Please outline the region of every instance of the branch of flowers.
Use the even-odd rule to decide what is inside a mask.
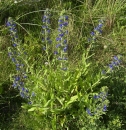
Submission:
[[[90,112],[92,111],[88,108],[87,107],[86,112],[89,114],[87,115],[93,116],[97,115],[100,111],[105,112],[107,111],[107,106],[106,102],[108,94],[108,92],[105,91],[101,92],[97,95],[94,95],[93,98],[94,100],[98,100],[96,101],[101,103],[96,104],[96,107],[94,112]]]
[[[121,57],[119,54],[118,56],[114,56],[112,61],[111,62],[108,66],[109,67],[107,71],[104,71],[103,69],[102,74],[105,75],[107,73],[114,71],[114,68],[119,66],[121,62],[120,57]],[[98,99],[96,100],[101,99],[102,99],[102,104],[101,102],[102,107],[102,110],[104,113],[107,109],[107,105],[104,103],[107,97],[107,92],[102,92],[99,94],[94,96],[94,99]],[[89,115],[91,116],[96,114],[97,113],[99,112],[97,110],[100,110],[101,108],[98,107],[96,110],[96,111],[92,113],[90,110],[91,109],[86,108],[88,109],[86,110]],[[102,77],[104,77],[103,75]]]
[[[98,113],[99,110],[102,110],[104,113],[107,109],[107,104],[105,104],[105,100],[107,99],[108,92],[102,92],[97,95],[94,95],[94,99],[101,101],[101,105],[100,103],[98,107],[97,107],[95,112],[91,112],[89,108],[86,109],[86,113],[87,111],[88,115],[93,116]],[[104,71],[103,69],[102,74],[104,75],[109,72],[115,71],[114,70],[114,68],[119,66],[121,62],[120,57],[121,57],[119,54],[118,56],[114,56],[112,61],[111,62],[108,66],[109,67],[107,71]]]
[[[30,99],[30,95],[28,90],[29,89],[25,88],[25,84],[27,77],[26,71],[25,70],[25,66],[22,62],[21,56],[23,56],[21,55],[25,53],[23,52],[22,52],[20,48],[20,44],[17,32],[16,25],[11,17],[9,17],[7,22],[6,24],[9,29],[10,34],[11,38],[11,40],[13,47],[11,47],[7,50],[9,51],[8,54],[13,63],[15,64],[17,73],[14,77],[13,75],[13,85],[12,85],[13,87],[18,89],[20,91],[20,95],[21,97],[29,100]]]
[[[121,62],[121,59],[119,59],[123,56],[120,55],[116,55],[118,56],[113,56],[113,58],[110,64],[108,64],[108,67],[106,71],[104,70],[103,69],[101,73],[104,75],[107,73],[109,73],[113,71],[114,71],[115,68],[120,66]]]
[[[42,29],[42,38],[43,48],[45,51],[47,55],[47,59],[48,65],[50,62],[49,63],[50,58],[50,45],[52,42],[50,38],[50,32],[51,34],[50,25],[50,16],[51,14],[48,8],[44,11],[44,15],[42,21],[43,22]],[[45,46],[44,44],[45,42]]]
[[[68,16],[66,15],[61,15],[59,18],[58,23],[58,27],[59,25],[58,30],[59,33],[56,39],[56,41],[59,43],[56,45],[56,49],[57,49],[54,53],[56,56],[56,60],[60,61],[57,63],[59,64],[61,69],[63,70],[67,70],[68,58],[68,52],[67,54],[68,50],[68,46],[67,39],[68,32],[67,28],[68,24]]]
[[[104,21],[103,20],[99,20],[98,27],[97,25],[91,33],[90,32],[91,38],[88,38],[88,42],[92,43],[90,45],[90,49],[95,46],[97,46],[93,44],[95,43],[98,36],[102,34],[102,30]]]

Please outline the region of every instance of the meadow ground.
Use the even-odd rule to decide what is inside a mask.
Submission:
[[[126,55],[126,0],[45,0],[1,0],[0,3],[0,129],[3,130],[60,130],[125,130],[126,126]]]

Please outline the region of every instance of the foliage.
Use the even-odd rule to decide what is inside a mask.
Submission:
[[[0,27],[1,31],[0,36],[0,73],[0,96],[5,98],[1,98],[0,101],[4,106],[4,102],[9,102],[6,98],[7,96],[10,100],[12,95],[15,103],[19,101],[22,103],[22,110],[12,116],[13,120],[8,123],[8,126],[4,126],[4,120],[1,119],[1,127],[4,129],[42,129],[46,130],[50,129],[59,130],[64,129],[73,130],[100,129],[98,130],[125,129],[126,125],[125,118],[125,111],[126,107],[125,102],[126,89],[125,88],[126,84],[125,65],[125,25],[125,13],[126,5],[124,0],[118,0],[106,1],[102,0],[70,1],[57,1],[50,0],[46,3],[44,0],[30,1],[17,1],[19,0],[14,1],[10,0],[8,3],[4,1],[0,2],[1,19],[1,23]],[[12,86],[6,91],[14,90],[9,97],[4,88],[7,87],[3,84],[6,83]],[[14,92],[17,91],[23,100],[18,99]],[[2,24],[6,21],[6,25]]]

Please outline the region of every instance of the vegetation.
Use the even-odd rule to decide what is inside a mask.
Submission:
[[[0,3],[0,129],[5,130],[15,130],[19,129],[26,130],[125,130],[126,126],[126,55],[126,36],[126,0],[47,0],[1,0]]]

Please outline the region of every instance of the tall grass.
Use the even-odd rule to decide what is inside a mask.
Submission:
[[[35,2],[31,1],[17,1],[16,2],[12,1],[7,2],[5,1],[0,2],[1,21],[0,26],[0,84],[1,120],[0,129],[8,129],[45,130],[62,130],[60,129],[74,130],[99,129],[108,130],[115,129],[120,130],[125,129],[126,125],[125,118],[125,111],[126,107],[125,102],[126,89],[125,58],[125,37],[126,33],[125,28],[126,17],[125,16],[126,4],[125,0],[87,0],[83,1],[79,0],[69,1],[48,0],[48,2],[41,0]],[[3,109],[11,102],[18,106],[15,110],[18,109],[16,114],[10,114],[9,110],[15,109],[10,105],[7,114],[2,113]],[[8,125],[5,124],[6,119],[2,118],[4,114],[5,118],[9,117]],[[22,96],[22,100],[18,98]],[[19,105],[16,104],[20,101]]]

